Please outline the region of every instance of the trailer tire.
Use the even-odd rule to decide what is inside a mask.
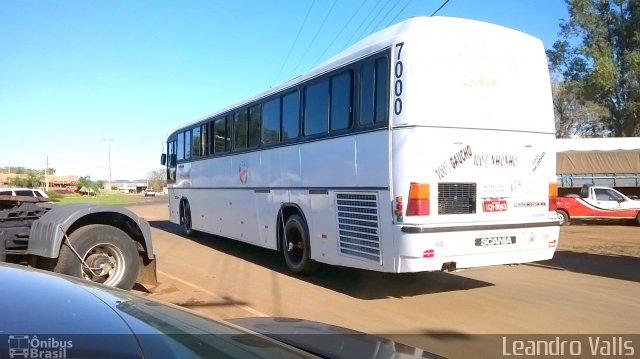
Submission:
[[[557,210],[557,216],[559,223],[560,226],[568,225],[569,223],[569,216],[567,212],[563,210]]]
[[[311,259],[311,253],[308,228],[303,218],[297,214],[293,214],[287,218],[282,237],[282,249],[286,264],[290,271],[296,274],[309,275],[315,272],[318,267],[318,263]]]
[[[640,211],[639,211],[636,217],[636,221],[635,219],[636,225],[639,225],[640,227]]]
[[[69,235],[68,243],[65,239],[60,249],[60,253],[54,271],[110,286],[128,290],[132,289],[136,281],[140,265],[137,247],[133,240],[123,231],[115,227],[101,224],[92,224],[80,228]],[[84,266],[78,256],[82,257],[90,269]],[[69,245],[70,241],[73,250]]]

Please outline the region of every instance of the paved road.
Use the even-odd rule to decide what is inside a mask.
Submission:
[[[150,296],[187,307],[208,316],[222,318],[269,316],[295,317],[318,321],[385,336],[447,356],[458,357],[472,352],[478,356],[497,356],[493,348],[477,352],[478,337],[465,337],[471,334],[619,334],[640,333],[640,257],[598,252],[580,252],[578,244],[588,227],[569,226],[562,229],[560,248],[553,260],[534,264],[481,268],[452,273],[387,274],[335,267],[324,267],[320,273],[310,278],[298,277],[289,273],[279,252],[259,248],[212,235],[200,235],[192,239],[181,236],[179,227],[167,221],[167,208],[162,196],[151,202],[129,207],[151,223],[154,247],[158,257],[159,286],[148,289]],[[610,236],[619,236],[623,242],[640,247],[640,227],[616,226],[592,227]],[[563,249],[563,241],[571,245]]]

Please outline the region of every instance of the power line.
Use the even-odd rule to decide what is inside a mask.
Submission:
[[[333,9],[335,5],[337,0],[334,0],[329,10],[325,16],[320,26],[316,32],[313,38],[309,43],[303,54],[297,64],[293,69],[293,70],[291,74],[292,76],[296,71],[299,66],[313,44],[322,29]]]
[[[370,16],[377,7],[383,0],[378,0],[378,1],[371,9],[368,14],[364,17],[362,22],[360,24],[352,34],[352,35],[343,46],[342,48],[344,48],[351,43],[352,40],[356,34],[365,23]]]
[[[397,19],[413,0],[409,0],[405,5],[391,21],[384,26],[387,27],[391,25],[389,24],[395,23],[393,22]]]
[[[372,19],[363,32],[359,37],[361,38],[370,34],[372,32],[368,30],[370,26],[375,21],[382,12],[387,5],[386,2],[380,9],[373,19]]]
[[[384,21],[399,4],[401,0],[397,0],[396,2],[389,11],[388,10],[382,19],[373,27],[372,32],[376,30],[380,24]]]
[[[311,5],[310,5],[303,21],[289,50],[276,76],[273,81],[275,84],[280,75],[292,51],[295,46],[304,27],[310,14],[312,8],[316,0],[312,0]]]
[[[440,7],[433,12],[430,16],[433,16],[446,5],[447,5],[447,2],[448,4],[450,0],[446,0]]]
[[[342,28],[332,40],[329,44],[324,50],[318,57],[315,62],[314,67],[322,57],[329,49],[340,36],[350,23],[351,21],[363,7],[366,2],[364,0],[357,9],[347,20]]]

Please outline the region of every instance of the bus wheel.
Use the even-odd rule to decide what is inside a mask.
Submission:
[[[562,210],[557,210],[557,216],[559,223],[561,226],[566,225],[569,223],[569,217],[568,213]]]
[[[68,242],[64,242],[60,249],[59,256],[54,271],[59,273],[66,274],[109,286],[130,290],[135,284],[139,270],[139,259],[138,252],[135,242],[123,231],[113,226],[98,224],[92,224],[80,228],[69,235]]]
[[[287,266],[293,273],[305,275],[311,274],[318,268],[318,263],[311,259],[309,236],[307,227],[303,219],[298,215],[291,215],[286,222],[282,239],[283,243],[282,249]]]
[[[184,201],[182,208],[182,212],[181,221],[184,233],[188,236],[194,235],[194,231],[192,227],[192,219],[190,210],[190,206],[188,201]]]

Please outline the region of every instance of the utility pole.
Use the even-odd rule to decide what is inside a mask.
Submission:
[[[108,143],[108,165],[109,175],[108,186],[108,190],[111,191],[111,169],[110,150],[110,146],[111,142],[115,139],[111,138],[108,139],[104,138],[103,138],[102,140]]]
[[[48,169],[49,165],[48,156],[47,157],[45,172],[45,191],[49,191],[49,184],[48,173]]]

